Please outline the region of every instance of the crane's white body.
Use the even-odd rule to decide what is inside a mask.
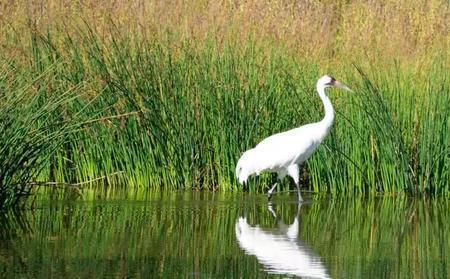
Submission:
[[[295,168],[300,165],[310,157],[328,133],[328,128],[322,128],[323,123],[319,122],[310,124],[284,132],[273,135],[260,142],[256,147],[249,150],[244,153],[238,162],[237,167],[237,175],[240,183],[244,183],[250,175],[254,174],[258,175],[265,171],[272,172],[277,172],[279,177],[281,178],[288,174],[290,169]]]
[[[280,180],[287,175],[292,177],[298,189],[299,200],[302,201],[299,186],[299,166],[311,156],[329,132],[334,120],[334,110],[330,100],[325,93],[325,88],[330,87],[339,87],[349,90],[346,86],[342,85],[333,78],[328,76],[324,76],[317,81],[317,91],[323,103],[325,111],[325,117],[319,122],[309,124],[290,130],[273,135],[265,139],[253,148],[243,153],[236,166],[236,175],[238,180],[241,184],[246,182],[249,176],[254,175],[258,175],[264,172],[276,172]],[[276,182],[269,191],[269,200],[276,185]]]

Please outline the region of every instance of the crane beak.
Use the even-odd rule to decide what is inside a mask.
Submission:
[[[350,92],[355,92],[352,90],[344,84],[343,84],[338,81],[334,81],[333,87],[334,85],[335,87],[343,89]]]

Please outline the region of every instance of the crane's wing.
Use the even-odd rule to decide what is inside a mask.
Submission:
[[[320,142],[319,142],[311,131],[312,126],[306,125],[299,128],[273,135],[267,138],[261,142],[254,148],[257,159],[258,168],[260,171],[271,170],[276,170],[285,168],[295,163],[300,164],[304,162],[314,151]]]

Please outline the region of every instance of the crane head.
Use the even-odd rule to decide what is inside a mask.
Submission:
[[[336,80],[334,77],[327,75],[325,75],[318,80],[317,84],[322,86],[325,88],[330,87],[334,87],[343,89],[348,91],[353,92],[352,90],[345,85]]]

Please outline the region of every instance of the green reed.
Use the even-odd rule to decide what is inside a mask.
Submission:
[[[174,42],[168,37],[159,41],[131,38],[113,31],[106,37],[101,37],[87,27],[76,34],[68,34],[58,39],[33,33],[30,46],[23,46],[24,56],[4,57],[3,86],[7,101],[2,115],[11,119],[3,121],[3,163],[11,162],[23,166],[17,156],[34,158],[43,164],[25,164],[35,170],[18,184],[37,180],[70,183],[81,183],[100,178],[108,185],[125,185],[129,188],[139,187],[163,189],[262,190],[270,183],[267,175],[244,186],[237,185],[234,175],[235,164],[241,153],[271,134],[322,119],[323,109],[315,90],[315,82],[323,73],[321,67],[301,57],[293,58],[280,49],[255,43],[250,37],[245,44],[220,44],[213,38],[200,45],[194,41]],[[305,187],[316,192],[362,194],[407,192],[413,194],[449,192],[450,174],[449,136],[450,94],[445,75],[445,59],[439,59],[427,67],[428,76],[396,66],[357,65],[342,64],[328,73],[350,86],[356,92],[347,93],[330,90],[329,95],[337,111],[335,124],[330,135],[303,168],[301,177]],[[47,137],[65,140],[51,141],[34,139],[26,145],[20,145],[20,133],[13,137],[16,130],[8,121],[16,122],[29,131],[52,127]],[[56,124],[70,121],[81,118],[88,123],[74,133],[66,133],[65,128]],[[7,141],[19,144],[14,155],[7,153]],[[24,103],[21,109],[13,109],[13,103]],[[30,156],[24,150],[34,150]],[[78,92],[83,94],[69,94],[64,92]]]
[[[0,114],[0,210],[18,205],[22,198],[26,197],[32,192],[32,182],[47,169],[52,159],[53,154],[64,144],[69,133],[79,128],[76,123],[77,114],[71,115],[69,119],[54,118],[57,114],[61,114],[66,106],[76,99],[78,86],[67,87],[62,84],[52,87],[50,81],[56,77],[55,72],[60,65],[56,64],[41,67],[39,72],[30,72],[16,65],[11,61],[7,61],[1,66],[0,73],[0,99],[1,103]]]
[[[319,150],[320,155],[312,159],[310,165],[314,164],[314,171],[316,172],[315,189],[319,191],[323,182],[322,177],[327,177],[327,184],[331,192],[403,192],[414,194],[425,193],[448,193],[449,185],[447,177],[449,168],[450,153],[448,148],[449,110],[450,91],[441,65],[437,61],[427,77],[422,80],[414,79],[414,75],[397,69],[383,71],[375,74],[370,78],[359,69],[362,79],[356,87],[356,93],[345,97],[349,103],[337,108],[338,112],[336,124],[329,140],[325,144],[330,147]]]

